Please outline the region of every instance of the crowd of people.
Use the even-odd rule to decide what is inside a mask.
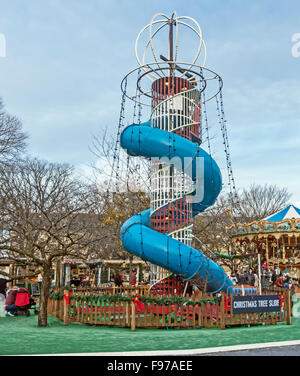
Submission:
[[[273,287],[282,288],[286,288],[295,291],[295,284],[293,278],[288,274],[288,270],[283,271],[277,266],[268,266],[267,262],[265,262],[261,269],[261,286],[262,290],[267,290]],[[244,284],[256,287],[259,287],[259,279],[258,274],[254,272],[252,268],[243,268],[245,269],[239,268],[237,271],[229,272],[228,276],[235,285],[244,285]]]

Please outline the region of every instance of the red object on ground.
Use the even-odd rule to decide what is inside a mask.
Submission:
[[[30,304],[30,295],[29,291],[24,288],[20,288],[16,296],[15,305],[18,307],[22,307]]]

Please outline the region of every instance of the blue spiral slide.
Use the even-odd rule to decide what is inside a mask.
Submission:
[[[214,293],[222,291],[227,292],[228,287],[234,286],[231,280],[227,278],[223,268],[210,259],[201,252],[177,240],[150,228],[150,208],[129,218],[121,227],[120,236],[124,248],[129,252],[145,260],[164,268],[186,280],[201,278],[207,280],[207,292]],[[184,163],[189,160],[190,167],[183,171],[188,170],[194,183],[194,192],[202,189],[201,201],[192,203],[192,215],[195,216],[213,204],[221,190],[222,184],[222,179],[220,170],[214,159],[197,144],[176,134],[157,128],[151,127],[149,121],[138,125],[134,124],[130,125],[123,130],[120,141],[122,147],[131,156],[142,156],[148,158],[154,157],[158,158],[166,156],[170,159],[179,156],[184,170]],[[196,174],[199,167],[196,161],[199,156],[204,164],[204,172]],[[200,174],[204,179],[199,179]]]

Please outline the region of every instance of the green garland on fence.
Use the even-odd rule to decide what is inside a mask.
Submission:
[[[64,294],[62,290],[61,292],[50,292],[49,297],[51,299],[55,300],[59,300],[63,299]]]
[[[88,302],[92,301],[99,302],[105,302],[109,303],[118,302],[124,301],[122,302],[129,302],[133,299],[130,297],[124,296],[120,294],[111,295],[105,294],[100,296],[96,295],[72,295],[71,294],[70,299],[80,302],[84,301]]]
[[[189,299],[178,296],[176,296],[165,298],[159,298],[143,296],[126,296],[119,294],[111,295],[106,294],[102,295],[70,295],[69,298],[77,302],[103,302],[107,303],[122,302],[130,302],[136,300],[136,299],[143,303],[147,304],[151,303],[163,305],[161,304],[182,304],[186,305],[186,304],[194,306],[197,305],[202,305],[207,303],[216,304],[221,299],[217,296],[209,299],[202,299],[198,301],[194,301]],[[49,296],[50,299],[59,300],[63,299],[63,291],[58,293],[51,293]]]
[[[210,299],[202,299],[198,301],[194,301],[189,299],[178,296],[174,296],[167,298],[158,298],[142,296],[139,300],[143,303],[167,304],[186,304],[195,306],[196,305],[200,305],[208,303],[215,304],[219,301],[219,297],[215,297]]]

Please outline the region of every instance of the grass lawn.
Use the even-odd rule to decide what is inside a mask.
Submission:
[[[293,340],[300,340],[300,318],[292,318],[292,325],[288,326],[284,323],[273,325],[263,326],[259,325],[248,327],[247,326],[227,328],[224,330],[216,329],[138,329],[134,332],[127,328],[105,327],[71,323],[66,328],[59,319],[49,316],[49,327],[41,328],[37,327],[37,315],[31,315],[30,317],[22,316],[0,318],[0,355],[37,354],[76,353],[101,352],[163,350],[191,349],[231,345],[260,343]]]

